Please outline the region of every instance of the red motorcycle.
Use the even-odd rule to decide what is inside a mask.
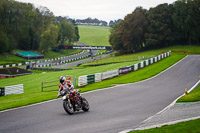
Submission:
[[[89,109],[90,108],[89,105],[88,101],[83,97],[80,94],[78,90],[68,93],[67,94],[67,90],[62,90],[60,93],[61,97],[62,95],[63,103],[63,107],[66,112],[71,115],[74,114],[75,110],[76,111],[84,110],[82,111],[87,112]]]

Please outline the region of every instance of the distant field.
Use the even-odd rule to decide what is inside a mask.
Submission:
[[[109,37],[110,33],[109,29],[110,29],[109,27],[99,26],[92,26],[80,25],[78,26],[79,30],[79,33],[80,37],[79,42],[81,42],[91,46],[110,46],[109,41]]]

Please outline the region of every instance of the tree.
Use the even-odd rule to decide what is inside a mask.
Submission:
[[[171,45],[174,40],[175,40],[175,36],[173,30],[173,21],[171,16],[173,15],[173,6],[171,5],[165,4],[161,4],[154,8],[151,8],[147,13],[146,18],[147,16],[148,23],[147,30],[145,34],[146,46],[147,47],[151,49],[165,47]]]
[[[111,33],[109,37],[109,41],[111,45],[114,50],[118,50],[121,52],[119,53],[124,53],[125,50],[123,48],[123,44],[121,40],[122,33],[119,29],[120,24],[118,24],[114,25],[114,26],[110,31]]]
[[[175,10],[173,16],[174,23],[176,27],[177,34],[177,41],[181,43],[186,44],[186,43],[191,44],[194,42],[199,42],[200,32],[200,24],[199,26],[200,20],[200,11],[199,9],[200,5],[200,1],[198,0],[179,0],[174,3],[174,8]]]
[[[58,32],[59,30],[57,25],[51,24],[50,24],[46,31],[43,31],[45,32],[41,35],[40,50],[41,50],[43,54],[47,51],[48,51],[51,46],[55,46],[58,44],[56,43],[58,36]]]
[[[70,44],[76,40],[75,30],[73,25],[66,20],[62,19],[60,22],[59,26],[59,30],[58,41],[60,44],[61,45],[65,45],[65,43],[66,43]]]
[[[0,30],[0,51],[1,53],[6,52],[10,51],[9,50],[8,38],[4,32]]]
[[[114,49],[122,51],[120,52],[122,53],[130,53],[138,51],[142,49],[145,41],[144,37],[146,28],[146,24],[147,24],[146,20],[145,15],[146,10],[140,7],[137,7],[132,14],[128,14],[125,18],[125,19],[120,22],[119,26],[114,26],[113,30],[111,30],[110,41],[111,44]]]

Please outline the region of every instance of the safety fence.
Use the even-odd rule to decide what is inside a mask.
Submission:
[[[49,62],[56,62],[55,64],[56,65],[57,65],[73,61],[84,58],[88,57],[88,55],[85,55],[78,58],[73,58],[71,57],[75,57],[84,53],[84,51],[81,52],[76,54],[75,54],[67,56],[56,58],[44,60],[35,61],[29,62],[31,61],[19,63],[14,64],[0,65],[0,68],[4,68],[13,67],[21,66],[30,64],[45,63],[42,65],[35,65],[35,67],[47,67],[52,66],[53,63],[46,63]],[[60,61],[60,60],[64,59],[64,61]],[[72,58],[73,59],[68,59],[68,58]],[[55,61],[59,61],[58,62],[57,62]]]
[[[55,80],[53,81],[42,81],[41,84],[41,92],[54,91],[58,91],[59,87],[59,82],[60,84],[59,80]],[[76,85],[76,76],[70,75],[65,75],[66,79],[71,81],[73,85]],[[59,77],[57,78],[59,79]]]
[[[44,90],[44,88],[48,88],[48,89],[53,87],[54,89],[55,90],[59,90],[57,89],[58,87],[59,80],[55,80],[53,81],[43,82],[42,80],[41,87],[41,92],[45,91]],[[56,88],[56,86],[57,86],[57,87]]]
[[[136,64],[122,68],[117,69],[101,73],[98,73],[90,75],[79,76],[78,81],[78,85],[79,87],[88,85],[89,84],[90,84],[111,78],[118,76],[122,74],[125,74],[131,72],[136,71],[140,69],[150,65],[159,61],[171,55],[171,51],[164,53],[154,57],[148,59]]]
[[[23,84],[18,84],[20,85],[16,85],[10,86],[0,87],[0,96],[5,96],[13,94],[20,94],[24,93]]]

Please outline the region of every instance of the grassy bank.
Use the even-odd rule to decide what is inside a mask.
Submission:
[[[85,43],[85,44],[93,46],[110,46],[109,41],[108,42],[109,38],[109,33],[110,35],[109,29],[110,29],[109,27],[97,26],[92,26],[80,25],[78,26],[79,30],[80,37],[79,42]]]
[[[177,124],[166,126],[164,126],[160,128],[155,128],[146,130],[131,132],[129,133],[179,133],[177,132],[184,133],[199,133],[200,131],[199,122],[200,124],[200,119],[196,119],[198,120],[194,120],[186,122],[182,122]]]
[[[20,63],[28,61],[29,60],[19,57],[15,56],[14,52],[13,54],[11,54],[5,53],[1,55],[0,58],[0,65],[4,65],[11,64]],[[40,60],[49,59],[60,57],[62,57],[74,54],[81,52],[81,50],[63,50],[62,52],[58,52],[50,51],[46,52],[43,59]]]
[[[94,67],[88,67],[84,69],[73,70],[67,71],[57,72],[53,72],[41,73],[24,76],[14,78],[10,79],[6,79],[0,80],[0,81],[1,86],[4,86],[20,84],[24,84],[24,94],[5,96],[0,98],[0,110],[8,109],[10,108],[17,107],[39,102],[56,98],[57,92],[41,92],[41,82],[44,81],[51,81],[58,80],[61,75],[76,75],[77,77],[83,75],[92,74],[100,72],[103,72],[108,70],[113,69],[113,65],[117,65],[115,67],[119,66],[119,64],[110,64],[110,65]],[[126,83],[135,82],[148,78],[157,74],[170,66],[175,63],[179,60],[183,58],[185,55],[181,55],[173,54],[171,56],[159,62],[142,69],[138,71],[134,72],[114,78],[114,79],[107,80],[87,86],[81,89],[83,92],[92,90],[96,89],[100,89],[106,87],[112,86],[112,84]],[[54,87],[50,89],[52,90],[56,90],[59,88],[55,87]],[[151,73],[149,73],[149,70],[151,70]],[[60,84],[58,83],[60,82],[56,83],[54,84]],[[123,63],[123,65],[127,65],[125,64]]]
[[[172,65],[184,57],[185,57],[185,53],[184,55],[183,52],[173,52],[174,51],[181,51],[189,49],[190,46],[186,47],[178,46],[176,47],[163,49],[143,52],[135,54],[118,57],[108,57],[111,59],[105,59],[107,63],[108,62],[113,60],[113,58],[120,58],[121,63],[114,63],[112,64],[93,67],[85,67],[81,69],[64,71],[58,72],[35,73],[35,74],[18,77],[9,79],[6,79],[0,80],[0,83],[1,87],[6,86],[20,84],[24,84],[24,94],[6,96],[4,97],[0,97],[0,110],[3,110],[15,107],[17,107],[39,102],[56,98],[57,92],[52,92],[54,89],[54,91],[58,89],[57,86],[47,89],[44,90],[47,92],[41,92],[41,85],[42,81],[45,82],[58,80],[61,75],[73,75],[77,77],[79,76],[98,73],[123,67],[137,63],[137,61],[123,62],[124,61],[136,59],[140,56],[145,55],[143,56],[148,56],[157,55],[164,51],[171,49],[172,51],[172,55],[156,63],[144,68],[139,70],[139,71],[129,73],[125,75],[122,75],[118,77],[90,85],[86,86],[83,88],[81,88],[82,92],[91,91],[89,90],[99,89],[111,86],[114,84],[120,84],[136,82],[142,80],[149,78],[159,73]],[[200,48],[195,46],[194,50],[199,49],[200,51]],[[58,85],[59,83],[60,82],[56,82],[53,84]]]
[[[200,84],[198,87],[193,90],[193,91],[186,95],[180,98],[177,102],[195,102],[200,101]]]

